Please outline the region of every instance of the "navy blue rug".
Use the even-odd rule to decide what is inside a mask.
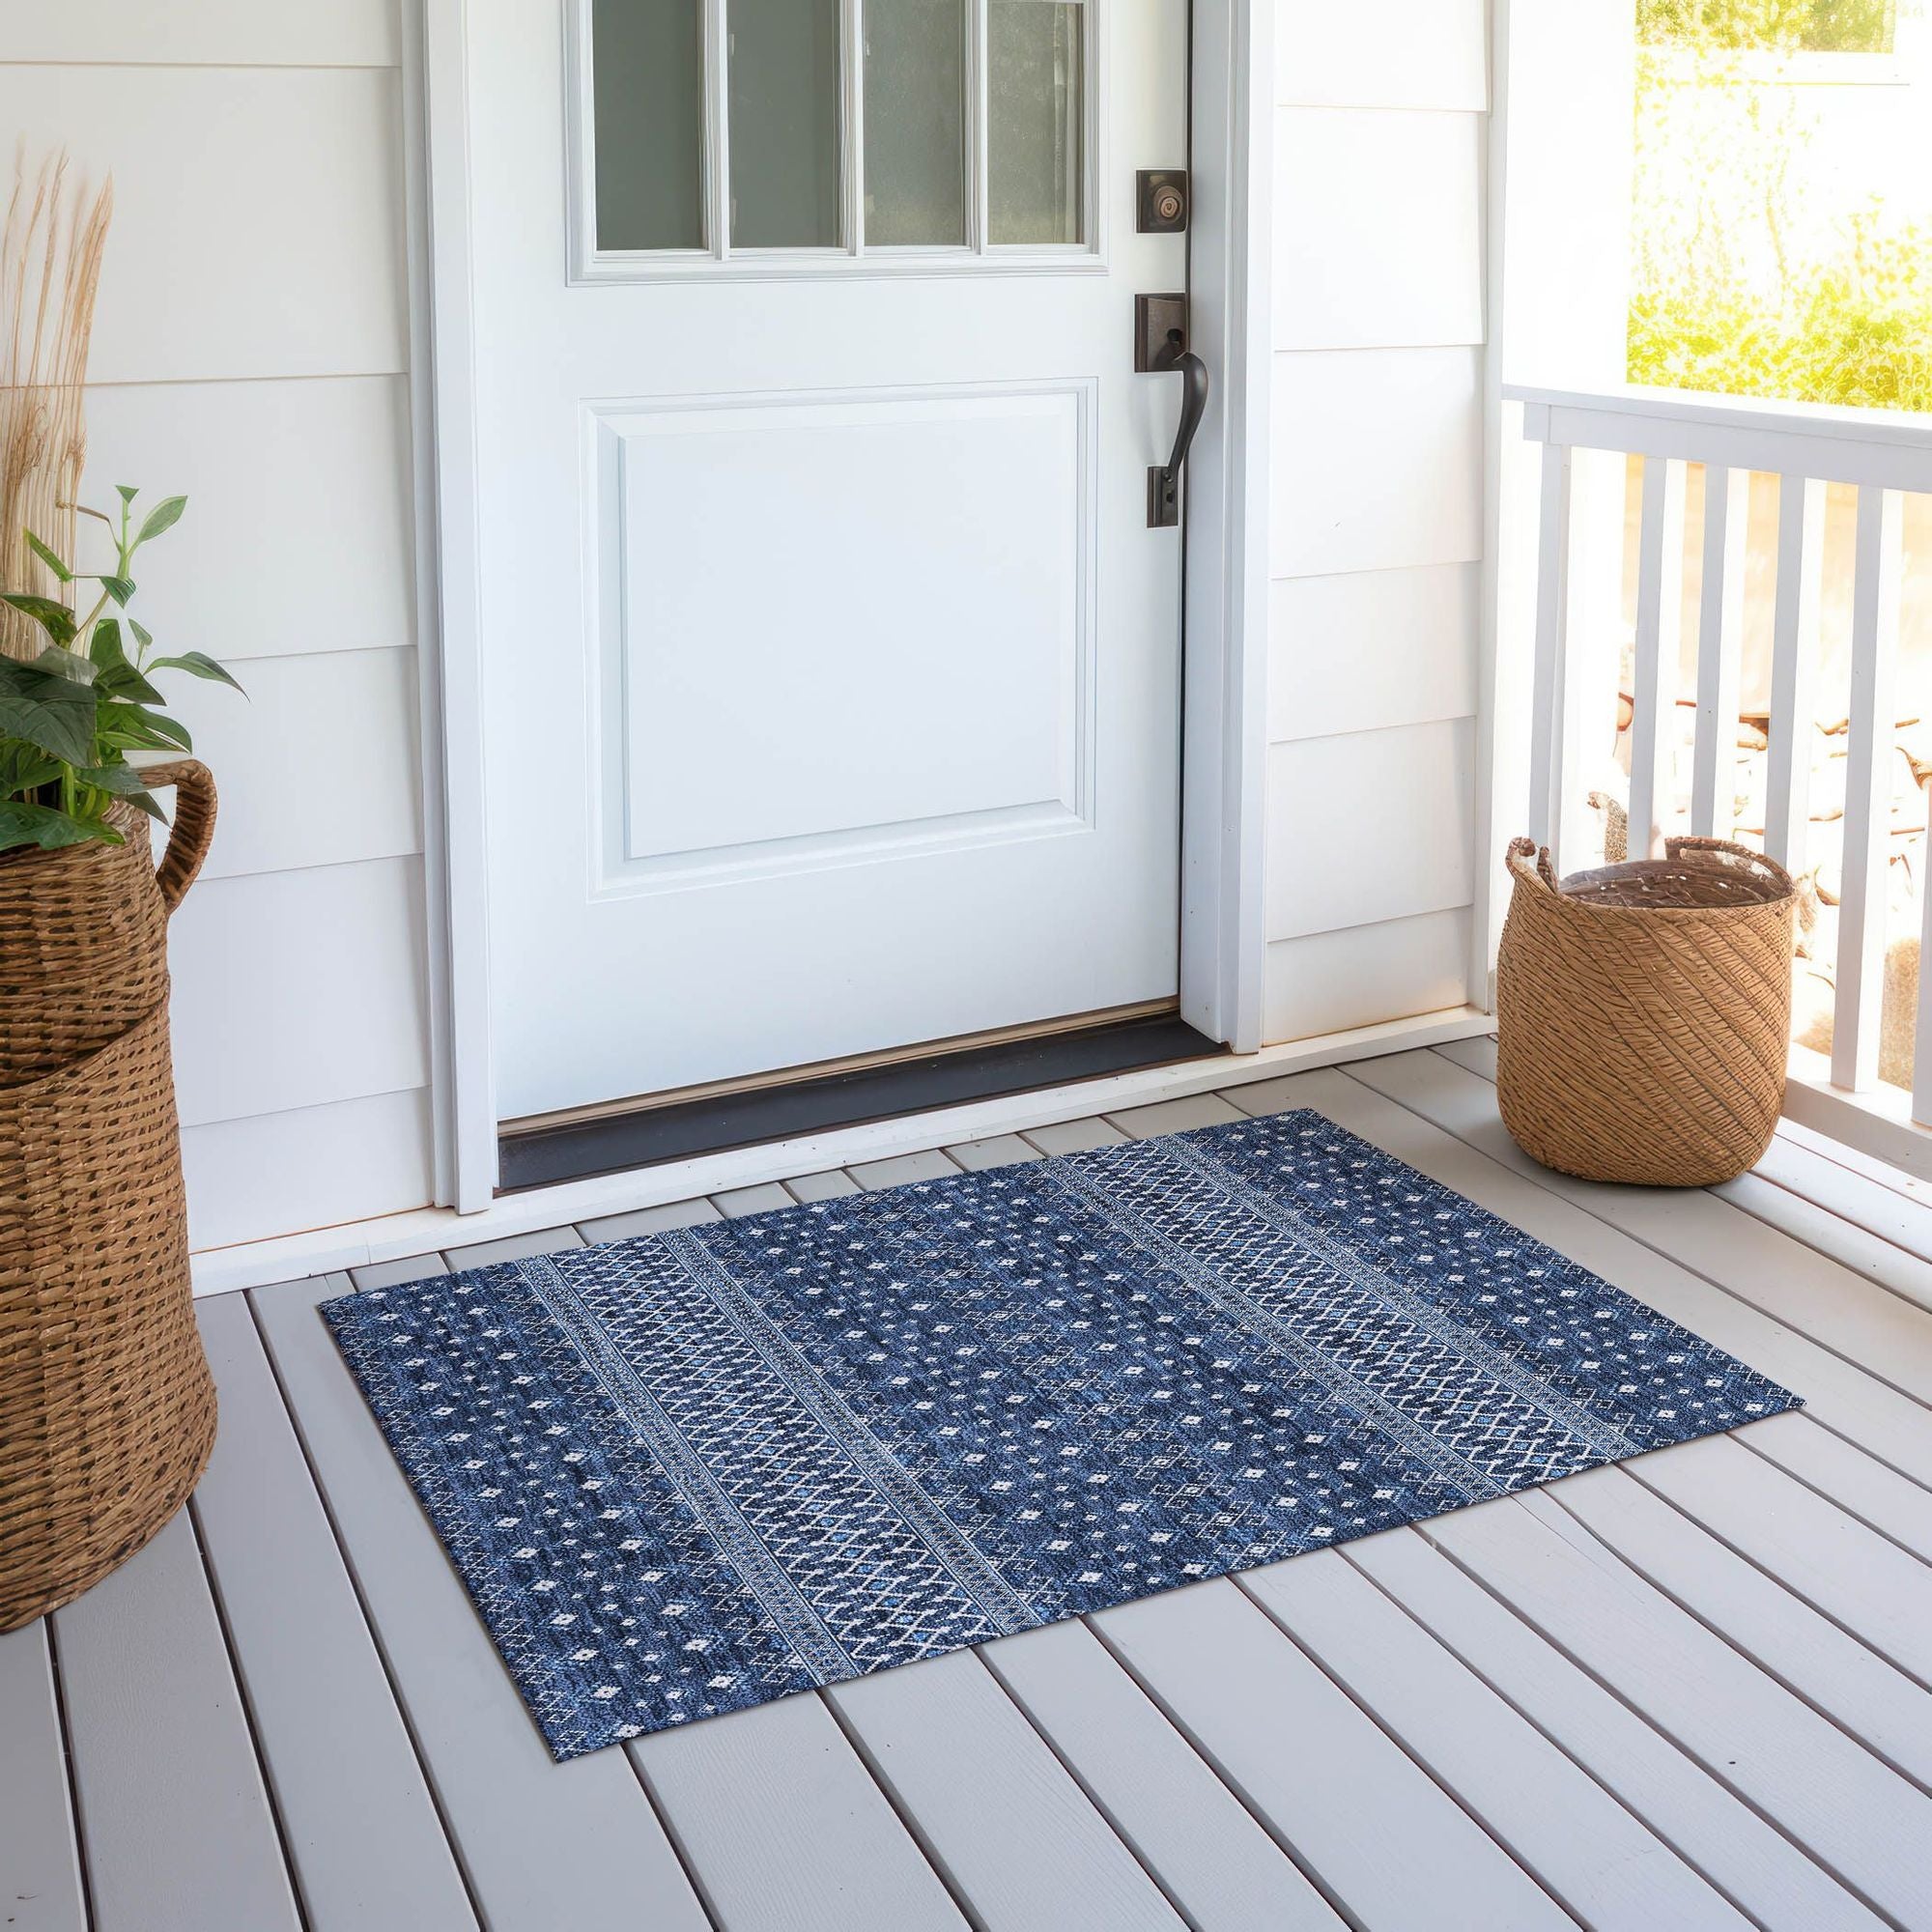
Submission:
[[[1798,1398],[1497,1218],[1311,1112],[1297,1112],[490,1267],[327,1302],[323,1315],[557,1758],[1412,1521],[1796,1406]]]

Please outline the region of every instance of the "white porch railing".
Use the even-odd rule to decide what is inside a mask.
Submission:
[[[1771,599],[1763,790],[1762,845],[1797,875],[1818,862],[1811,801],[1826,569],[1826,489],[1834,484],[1856,490],[1845,695],[1832,694],[1832,732],[1844,732],[1845,786],[1829,1054],[1794,1047],[1788,1114],[1920,1175],[1932,1175],[1932,894],[1918,870],[1920,935],[1909,1091],[1894,1064],[1881,1079],[1893,780],[1898,761],[1903,502],[1907,493],[1932,493],[1932,420],[1895,413],[1688,396],[1642,389],[1597,394],[1508,387],[1527,440],[1541,444],[1528,829],[1568,868],[1594,862],[1589,749],[1616,736],[1598,706],[1628,701],[1628,851],[1658,852],[1669,832],[1733,837],[1748,562]],[[1624,470],[1633,458],[1641,464],[1634,631],[1624,628]],[[1748,555],[1750,503],[1756,492],[1776,493],[1775,549],[1761,511],[1760,554]],[[1704,467],[1702,529],[1687,532],[1687,469]],[[1688,625],[1694,627],[1694,696],[1680,689]],[[1686,552],[1702,562],[1696,604],[1685,610]],[[1690,725],[1690,775],[1682,793],[1672,775]]]

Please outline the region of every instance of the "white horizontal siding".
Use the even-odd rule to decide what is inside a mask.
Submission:
[[[1459,720],[1275,745],[1269,753],[1266,921],[1270,940],[1465,906],[1473,896],[1473,720]]]
[[[1269,732],[1271,743],[1465,717],[1476,708],[1479,604],[1478,569],[1471,563],[1280,579],[1270,588]]]
[[[1459,1006],[1464,999],[1471,909],[1464,907],[1277,941],[1268,946],[1264,986],[1265,1031],[1270,1041],[1288,1041],[1376,1023],[1392,1013],[1406,1015]]]
[[[334,1225],[348,1216],[358,1218],[401,1211],[423,1205],[423,1178],[430,1160],[429,1094],[420,1089],[184,1128],[183,1150],[188,1196],[190,1243],[198,1251]]]
[[[1271,574],[1282,577],[1477,560],[1481,551],[1482,428],[1479,352],[1471,347],[1275,355],[1274,371]]]
[[[193,5],[158,4],[152,0],[0,0],[0,51],[9,62],[49,64],[263,65],[321,67],[395,65],[400,58],[398,8],[394,0],[329,0],[321,5],[265,4],[265,0],[193,0]]]
[[[171,952],[178,1103],[185,1126],[235,1120],[424,1086],[427,1078],[421,861],[412,857],[198,881],[171,923]]]
[[[1275,22],[1277,99],[1284,103],[1398,108],[1414,107],[1486,111],[1489,101],[1485,0],[1376,0],[1376,5],[1336,5],[1333,0],[1276,0]]]
[[[170,706],[192,731],[196,753],[215,774],[221,808],[204,879],[405,857],[420,852],[416,663],[413,649],[375,649],[268,658],[234,665],[246,689],[245,697],[221,685],[176,676],[170,683]]]
[[[176,677],[168,693],[215,774],[221,804],[211,861],[171,925],[172,1019],[193,1243],[204,1248],[414,1207],[432,1194],[401,129],[400,11],[393,0],[340,0],[308,9],[222,0],[169,7],[124,0],[0,1],[0,122],[34,155],[62,143],[90,179],[112,171],[116,194],[90,364],[88,502],[109,504],[117,482],[189,498],[184,522],[139,558],[137,611],[169,649],[202,648],[233,664],[249,696]]]
[[[98,383],[391,373],[407,368],[398,74],[391,68],[222,68],[157,66],[0,66],[0,125],[37,153],[65,143],[91,176],[114,174],[116,201],[96,321],[89,378]]]
[[[1271,1041],[1402,1017],[1463,1000],[1474,877],[1474,749],[1484,483],[1485,193],[1488,85],[1487,0],[1398,0],[1355,10],[1278,0],[1276,44],[1269,690],[1264,1036]]]
[[[407,383],[397,374],[289,381],[169,383],[95,387],[88,400],[89,458],[84,501],[111,505],[116,482],[132,483],[150,497],[185,493],[189,508],[181,524],[140,555],[141,603],[156,633],[226,660],[409,644],[414,641]]]
[[[1276,179],[1286,192],[1276,201],[1273,244],[1273,342],[1278,351],[1472,345],[1483,338],[1483,265],[1480,163],[1484,117],[1468,113],[1285,108],[1278,110],[1275,136]]]

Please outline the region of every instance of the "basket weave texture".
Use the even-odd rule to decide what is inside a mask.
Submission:
[[[1498,963],[1498,1097],[1504,1122],[1520,1147],[1544,1165],[1591,1180],[1693,1187],[1730,1179],[1754,1166],[1770,1143],[1782,1104],[1789,1039],[1796,888],[1782,867],[1742,846],[1713,839],[1670,838],[1664,859],[1638,861],[1556,880],[1547,852],[1519,838],[1507,853],[1514,885]]]
[[[205,766],[185,759],[148,771],[149,784],[177,786],[175,829],[158,874],[151,859],[145,817],[119,806],[113,820],[127,841],[0,857],[0,1632],[14,1629],[79,1595],[141,1548],[179,1509],[204,1470],[214,1435],[215,1395],[191,1308],[183,1182],[168,1033],[165,925],[204,858],[214,823],[214,789]]]

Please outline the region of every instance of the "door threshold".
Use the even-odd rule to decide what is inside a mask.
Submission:
[[[967,1103],[1219,1055],[1229,1051],[1169,1011],[1069,1030],[1001,1039],[744,1090],[717,1092],[668,1104],[659,1102],[558,1124],[508,1130],[499,1135],[499,1196]]]

